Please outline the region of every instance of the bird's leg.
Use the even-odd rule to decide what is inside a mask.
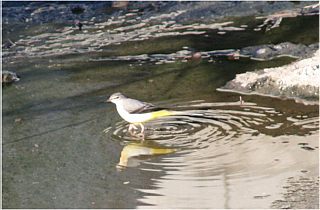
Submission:
[[[145,133],[144,132],[145,129],[143,124],[141,123],[139,123],[139,124],[141,128],[141,133]]]
[[[132,128],[133,130],[132,124],[129,124],[129,126],[128,130],[131,134],[132,132]]]
[[[132,130],[137,130],[138,128],[133,124],[129,124],[128,132],[129,131],[131,133],[133,133]]]
[[[139,124],[141,128],[141,130],[139,134],[138,135],[138,136],[143,142],[145,139],[145,132],[144,134],[145,129],[144,125],[141,123],[139,123]]]

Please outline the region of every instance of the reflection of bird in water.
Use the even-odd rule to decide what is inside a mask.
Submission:
[[[140,162],[143,157],[148,157],[158,155],[163,155],[173,153],[177,151],[177,149],[161,147],[159,145],[151,144],[150,145],[150,141],[148,141],[149,143],[148,144],[142,143],[131,143],[127,145],[123,148],[121,153],[120,160],[117,166],[118,168],[127,167],[133,167],[139,165],[139,160]]]
[[[134,130],[139,129],[134,125],[140,125],[141,129],[141,133],[143,133],[145,129],[144,130],[144,125],[141,123],[161,117],[173,115],[177,112],[175,112],[157,108],[152,104],[129,98],[120,93],[115,93],[111,95],[107,101],[115,104],[119,115],[126,121],[130,123],[128,131],[132,133],[133,128]]]
[[[2,71],[2,81],[1,79],[2,85],[6,84],[10,84],[14,82],[16,82],[20,80],[20,78],[16,73],[8,71]]]

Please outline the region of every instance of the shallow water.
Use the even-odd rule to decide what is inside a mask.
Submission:
[[[215,35],[209,39],[204,36],[184,35],[146,40],[127,43],[99,52],[40,58],[21,58],[3,65],[3,69],[16,71],[22,78],[20,82],[3,88],[3,143],[3,207],[8,208],[268,208],[274,200],[279,199],[283,184],[288,177],[297,175],[318,176],[319,107],[296,104],[293,100],[285,100],[260,96],[247,96],[215,91],[238,73],[269,67],[278,66],[291,62],[292,58],[279,58],[269,61],[256,61],[245,58],[230,60],[226,58],[204,58],[199,61],[175,59],[184,46],[194,47],[201,43],[199,50],[206,51],[225,49],[264,43],[263,39],[251,40],[247,43],[244,35],[255,33],[251,30],[244,32],[231,32],[225,38]],[[150,102],[180,113],[176,115],[163,118],[147,123],[145,135],[133,135],[127,132],[128,126],[118,115],[113,105],[104,102],[112,92],[121,92],[131,97]],[[293,37],[284,37],[292,27],[292,22],[288,21],[283,28],[276,29],[263,37],[269,36],[271,40],[284,39],[300,40],[308,30]],[[219,47],[210,44],[214,41],[219,42]],[[313,28],[307,17],[307,25]],[[214,32],[208,29],[207,36]]]
[[[276,107],[263,107],[253,103],[243,103],[240,107],[240,102],[214,103],[203,101],[177,105],[183,109],[180,116],[166,117],[149,124],[149,128],[143,137],[129,134],[125,123],[120,123],[114,128],[108,131],[113,139],[121,142],[125,142],[118,165],[128,167],[135,167],[143,171],[157,172],[166,174],[152,179],[155,189],[146,188],[135,184],[130,184],[132,179],[127,179],[130,185],[148,195],[139,200],[145,203],[166,208],[170,207],[175,208],[199,207],[206,208],[248,208],[253,207],[262,208],[279,196],[274,185],[281,177],[289,174],[298,173],[305,170],[309,171],[311,162],[317,165],[318,136],[317,132],[318,126],[318,120],[317,113],[310,113],[302,118],[291,114]],[[140,138],[145,139],[137,145],[131,141],[136,141]],[[162,152],[163,156],[153,158],[152,155],[161,155]],[[247,188],[248,192],[243,193]]]

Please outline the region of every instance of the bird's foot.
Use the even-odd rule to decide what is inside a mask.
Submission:
[[[142,133],[137,134],[137,136],[140,140],[144,141],[145,139],[145,134],[141,132]]]
[[[128,131],[132,134],[135,132],[133,131],[139,129],[133,124],[129,124],[129,125]]]
[[[140,132],[135,131],[139,129],[138,128],[136,125],[132,124],[130,124],[128,129],[129,133],[133,136],[135,136],[142,140],[144,140],[145,136],[145,128],[143,124],[141,123],[139,123],[139,125],[141,128]]]
[[[137,134],[137,135],[143,142],[145,139],[145,131],[144,133],[145,129],[145,128],[143,124],[141,123],[139,123],[139,124],[141,128],[140,133]]]

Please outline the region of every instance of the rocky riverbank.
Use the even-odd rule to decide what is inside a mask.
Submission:
[[[268,22],[272,22],[279,18],[318,13],[318,9],[310,5],[316,4],[317,2],[251,2],[217,2],[214,1],[210,2],[128,2],[125,4],[116,4],[112,2],[3,2],[3,24],[22,23],[26,24],[39,23],[46,23],[51,22],[68,24],[76,19],[83,21],[89,21],[93,23],[102,22],[111,17],[116,18],[124,14],[132,12],[139,12],[140,19],[144,20],[161,15],[161,19],[154,18],[153,21],[160,21],[164,18],[174,20],[180,23],[203,22],[210,22],[229,17],[260,16]],[[178,15],[171,15],[177,11],[184,11]]]
[[[32,57],[61,55],[102,51],[108,46],[115,46],[125,42],[140,41],[163,37],[182,35],[203,35],[208,30],[217,30],[217,34],[223,35],[234,31],[249,30],[247,25],[230,21],[231,18],[248,17],[255,17],[259,24],[253,29],[257,32],[263,30],[268,31],[278,27],[284,19],[300,16],[318,15],[319,11],[318,5],[314,2],[303,2],[299,3],[285,2],[276,2],[272,3],[264,2],[131,2],[116,7],[110,2],[81,2],[77,3],[71,2],[66,3],[46,2],[25,2],[21,4],[17,2],[3,2],[3,25],[4,31],[2,44],[4,61],[20,57]],[[266,55],[270,54],[264,52],[264,59],[270,59]],[[285,54],[290,54],[290,46]],[[249,45],[246,51],[250,51]]]
[[[235,79],[227,83],[221,90],[227,90],[239,92],[247,94],[259,94],[289,98],[295,98],[297,102],[302,102],[308,104],[318,103],[319,97],[319,83],[320,79],[319,58],[319,51],[317,51],[311,58],[303,59],[281,67],[269,68],[252,72],[247,72],[242,74],[238,74]]]
[[[279,27],[284,19],[295,18],[299,16],[319,15],[319,5],[315,2],[130,2],[119,4],[111,2],[70,2],[66,3],[48,2],[3,2],[3,15],[4,39],[2,44],[3,50],[3,63],[16,62],[26,57],[43,57],[58,56],[78,53],[82,54],[87,53],[105,52],[121,44],[131,42],[138,42],[162,37],[196,35],[207,36],[208,31],[214,31],[219,36],[238,31],[252,30],[248,25],[239,23],[229,18],[247,17],[254,16],[258,21],[256,25],[251,26],[256,33],[260,31],[269,31]],[[316,54],[313,59],[297,62],[283,67],[260,70],[239,75],[221,89],[226,90],[302,99],[313,102],[318,100],[319,84],[313,81],[319,79],[319,67],[316,63]],[[319,47],[318,42],[307,41],[303,43],[284,42],[275,44],[267,43],[255,46],[247,46],[237,49],[220,49],[208,51],[196,49],[202,57],[212,62],[212,58],[223,56],[234,59],[241,57],[247,57],[251,59],[263,61],[285,56],[301,59],[311,57]],[[176,61],[189,56],[193,51],[187,48],[168,54],[139,54],[135,51],[132,56],[128,55],[123,58],[119,55],[106,57],[102,59],[141,59],[153,61],[157,64]],[[19,30],[27,33],[19,34]],[[18,33],[13,33],[14,29]]]
[[[115,4],[111,2],[81,2],[77,3],[71,2],[67,3],[43,2],[26,2],[22,4],[13,2],[5,2],[3,10],[4,37],[3,44],[3,62],[16,62],[26,57],[45,57],[65,55],[77,53],[90,53],[103,52],[123,43],[143,41],[163,37],[193,35],[206,36],[207,31],[214,31],[219,36],[238,31],[252,30],[246,25],[230,20],[230,14],[234,17],[256,16],[254,19],[264,21],[252,27],[258,34],[260,30],[267,32],[279,27],[284,19],[302,16],[319,15],[319,5],[314,2],[276,2],[272,3],[268,2],[130,2],[126,4]],[[255,93],[276,96],[302,99],[313,102],[318,100],[319,84],[313,81],[319,79],[319,67],[316,63],[316,54],[313,59],[297,62],[284,67],[259,70],[257,72],[241,74],[224,86],[222,90],[239,91],[245,93]],[[235,59],[242,57],[263,61],[285,56],[301,59],[311,57],[319,47],[318,42],[314,43],[307,41],[308,44],[286,42],[243,47],[239,49],[220,49],[208,51],[197,49],[203,58],[207,58],[210,62],[214,57],[224,56]],[[123,57],[120,55],[107,57],[102,59],[133,59],[153,61],[157,64],[176,61],[189,56],[193,51],[187,48],[170,54],[135,54]],[[25,33],[18,35],[12,31],[16,25]],[[38,29],[39,24],[44,26]]]

